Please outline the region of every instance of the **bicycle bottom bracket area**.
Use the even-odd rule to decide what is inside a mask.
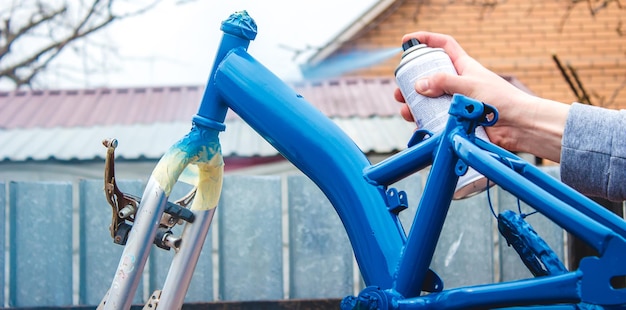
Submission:
[[[392,309],[392,305],[397,298],[392,292],[384,291],[378,287],[371,286],[366,288],[357,296],[347,296],[342,300],[340,308],[342,310],[347,310]]]

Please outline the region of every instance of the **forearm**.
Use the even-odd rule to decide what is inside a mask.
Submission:
[[[500,102],[500,117],[495,127],[487,129],[491,141],[509,150],[529,153],[541,158],[547,159],[556,162],[560,162],[561,142],[566,120],[570,106],[562,103],[541,98],[517,91],[513,91],[499,97],[506,98],[506,102]]]
[[[530,113],[526,114],[528,126],[522,127],[523,133],[522,143],[524,151],[533,154],[538,157],[550,160],[556,162],[560,162],[562,140],[565,126],[570,106],[559,102],[536,97],[534,97],[535,103],[529,105],[528,109]]]
[[[561,158],[561,177],[564,182],[586,195],[601,197],[616,201],[623,201],[626,197],[626,110],[619,111],[579,104],[573,104],[565,128]]]

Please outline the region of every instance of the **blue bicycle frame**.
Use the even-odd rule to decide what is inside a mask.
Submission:
[[[475,137],[474,130],[478,125],[489,126],[497,121],[497,112],[494,108],[466,97],[455,95],[450,110],[450,118],[443,133],[416,141],[413,146],[373,166],[355,143],[330,120],[246,52],[248,45],[256,36],[255,22],[243,11],[234,14],[221,25],[224,33],[204,95],[190,133],[170,149],[155,168],[145,192],[112,286],[102,305],[107,309],[128,308],[139,281],[137,270],[143,269],[155,231],[171,188],[186,165],[193,164],[200,168],[198,194],[191,209],[195,215],[195,221],[186,225],[179,248],[159,298],[158,309],[180,308],[216,205],[221,183],[221,160],[218,133],[223,130],[226,111],[230,108],[320,187],[338,213],[351,243],[363,278],[368,287],[357,296],[344,298],[342,309],[455,309],[550,305],[571,309],[584,308],[588,304],[615,307],[626,304],[626,291],[611,286],[611,279],[626,275],[626,265],[620,262],[626,255],[626,223],[617,216],[509,152]],[[600,255],[583,259],[578,270],[555,273],[531,279],[444,290],[442,281],[429,267],[459,176],[465,173],[469,165],[482,174],[597,250]],[[431,170],[410,233],[406,236],[397,215],[403,203],[391,198],[389,185],[428,166]],[[422,296],[422,291],[432,292]]]

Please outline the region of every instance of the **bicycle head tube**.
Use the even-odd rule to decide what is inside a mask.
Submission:
[[[254,40],[257,34],[257,27],[255,21],[248,15],[247,11],[243,10],[230,15],[230,17],[223,21],[220,29],[224,32],[217,51],[213,66],[197,113],[193,119],[194,123],[200,126],[207,127],[221,131],[225,129],[223,122],[225,118],[228,108],[219,96],[214,86],[214,77],[215,71],[219,64],[230,51],[238,48],[247,49],[251,40]]]

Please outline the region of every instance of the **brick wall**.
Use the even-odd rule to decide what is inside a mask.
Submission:
[[[606,6],[596,12],[595,16],[589,12],[588,2],[584,1],[572,5],[573,0],[548,1],[506,0],[480,0],[470,1],[430,0],[412,1],[398,1],[382,14],[367,28],[343,46],[340,52],[355,49],[397,46],[403,34],[419,30],[425,30],[450,34],[458,40],[468,53],[492,70],[500,74],[514,76],[537,95],[569,103],[578,100],[561,74],[552,58],[552,53],[557,54],[563,64],[572,64],[586,90],[590,93],[592,104],[613,108],[626,108],[626,6],[620,7],[617,1],[590,1],[594,7],[606,2]],[[393,75],[393,71],[399,60],[399,55],[380,66],[357,72],[352,75]]]

